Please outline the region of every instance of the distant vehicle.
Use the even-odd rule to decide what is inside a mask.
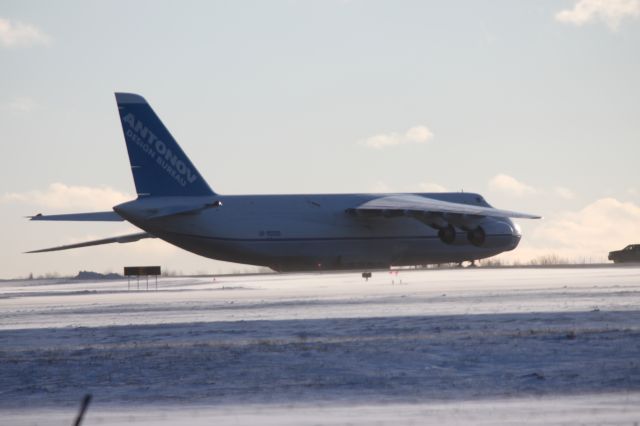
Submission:
[[[615,263],[632,262],[640,262],[640,244],[633,244],[626,246],[623,250],[611,251],[609,254],[608,259]]]
[[[233,262],[266,266],[278,271],[323,270],[385,268],[396,266],[471,261],[492,256],[517,247],[521,237],[520,229],[509,218],[536,219],[540,216],[492,208],[478,193],[459,193],[255,195],[221,195],[214,192],[145,100],[139,94],[115,93],[138,198],[113,207],[113,211],[89,213],[31,216],[33,221],[128,221],[144,232],[33,251],[44,252],[111,243],[127,243],[146,238],[158,238],[189,251],[209,258]],[[221,146],[221,161],[228,161]],[[245,167],[242,159],[237,159],[237,167]],[[304,179],[303,175],[291,179]]]

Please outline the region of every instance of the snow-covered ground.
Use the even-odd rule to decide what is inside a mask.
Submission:
[[[490,424],[541,423],[629,424],[640,420],[640,268],[480,269],[377,272],[367,283],[357,274],[297,274],[210,278],[164,278],[156,281],[140,281],[141,291],[127,291],[127,281],[16,281],[0,283],[0,424],[69,424],[84,393],[94,395],[85,424],[406,424],[486,423]]]

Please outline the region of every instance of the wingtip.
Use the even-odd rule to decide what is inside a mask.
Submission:
[[[524,216],[522,216],[519,218],[535,220],[543,219],[543,217],[538,215],[534,215],[528,214]]]
[[[50,249],[52,248],[46,248],[44,249],[40,249],[32,250],[24,252],[22,253],[25,254],[43,253],[45,252],[52,251],[54,251]]]

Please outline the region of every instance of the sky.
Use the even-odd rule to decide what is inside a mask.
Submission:
[[[186,273],[215,273],[249,271],[253,268],[206,259],[157,240],[40,254],[22,254],[29,250],[136,232],[133,226],[116,223],[31,223],[23,217],[40,212],[48,214],[107,210],[135,194],[113,92],[121,91],[144,95],[214,190],[222,194],[468,191],[481,193],[495,207],[543,215],[543,221],[519,221],[524,237],[517,250],[499,256],[505,262],[527,262],[549,254],[584,262],[606,261],[607,252],[640,240],[640,0],[428,1],[323,0],[162,2],[158,1],[3,1],[0,5],[0,139],[5,153],[0,171],[0,278],[76,273],[80,270],[121,272],[122,265],[159,264],[169,270]]]

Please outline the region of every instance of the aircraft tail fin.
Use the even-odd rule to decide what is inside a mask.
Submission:
[[[135,184],[138,196],[202,196],[215,194],[143,97],[135,94],[125,93],[115,93],[116,99]]]

